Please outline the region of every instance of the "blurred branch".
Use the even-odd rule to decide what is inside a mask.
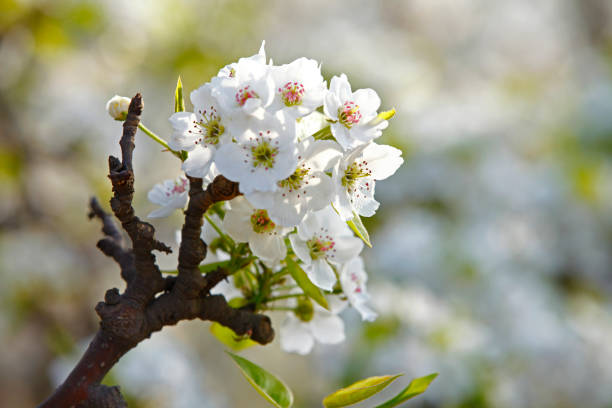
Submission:
[[[132,203],[134,192],[134,178],[132,162],[135,135],[143,108],[141,95],[137,94],[131,101],[120,142],[122,159],[109,156],[109,174],[114,194],[110,202],[112,211],[132,241],[132,249],[124,247],[122,235],[111,216],[104,211],[95,198],[90,201],[90,217],[102,220],[104,237],[96,244],[100,250],[119,264],[126,288],[122,295],[116,287],[106,292],[104,301],[97,304],[96,311],[100,318],[100,328],[82,357],[62,385],[39,408],[62,407],[125,407],[126,403],[120,395],[118,387],[107,387],[100,384],[105,375],[123,355],[153,333],[182,320],[200,319],[214,321],[231,328],[239,335],[247,335],[263,345],[273,341],[274,334],[269,317],[246,310],[230,308],[223,296],[210,294],[210,290],[227,276],[226,270],[220,267],[203,277],[198,267],[206,255],[207,246],[200,238],[203,215],[212,204],[239,196],[238,184],[219,176],[203,190],[201,178],[190,178],[189,202],[185,215],[178,261],[178,276],[169,278],[163,277],[155,261],[154,250],[170,252],[170,248],[154,238],[155,230],[151,224],[142,221],[136,216]]]

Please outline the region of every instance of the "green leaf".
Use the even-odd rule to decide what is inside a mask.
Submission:
[[[210,327],[211,333],[223,344],[235,351],[240,351],[250,347],[256,345],[257,343],[249,338],[237,335],[233,330],[218,323],[214,321]]]
[[[315,140],[329,140],[333,139],[333,136],[331,132],[331,126],[327,126],[322,129],[314,133],[312,136]]]
[[[311,298],[324,308],[329,309],[327,301],[323,293],[317,286],[312,283],[308,277],[299,264],[289,257],[287,257],[286,260],[288,270],[290,274],[299,286],[307,296]]]
[[[354,404],[358,402],[366,399],[381,391],[396,379],[404,374],[395,374],[397,375],[376,376],[367,378],[356,382],[344,388],[338,390],[324,398],[323,402],[324,408],[332,408],[343,407]]]
[[[213,271],[221,267],[222,268],[228,268],[232,260],[225,260],[227,261],[222,261],[201,265],[199,267],[200,272],[203,273],[208,273]]]
[[[395,115],[396,111],[394,108],[393,109],[386,111],[380,112],[373,120],[369,122],[369,125],[373,125],[374,126],[380,123],[385,120],[387,120],[391,118]]]
[[[292,406],[293,402],[293,395],[290,389],[279,379],[259,366],[242,357],[229,352],[225,352],[236,362],[242,373],[252,386],[265,398],[273,405],[278,408],[287,408]]]
[[[353,219],[346,222],[348,225],[358,237],[362,239],[365,244],[372,249],[372,244],[371,244],[368,232],[364,226],[359,215],[353,212]]]
[[[175,112],[181,112],[185,111],[185,106],[183,94],[183,88],[182,83],[180,75],[178,78],[176,87],[175,92],[175,99],[174,108]]]
[[[389,400],[384,403],[377,406],[374,408],[390,408],[395,407],[412,398],[425,392],[428,387],[433,380],[438,376],[438,373],[434,373],[427,376],[418,378],[412,380],[409,385],[393,398]]]

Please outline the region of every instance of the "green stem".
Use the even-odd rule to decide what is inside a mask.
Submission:
[[[267,297],[266,302],[270,302],[287,299],[306,296],[302,293],[298,293],[300,294],[293,294],[281,295],[273,297],[268,298]]]
[[[273,307],[267,307],[263,308],[263,310],[274,311],[291,311],[291,312],[295,311],[295,308],[293,307],[289,307],[275,306]]]
[[[173,154],[180,159],[184,161],[185,158],[184,158],[182,153],[180,152],[175,151],[170,148],[167,142],[145,126],[141,121],[138,125],[139,129],[141,130],[152,139],[161,145]]]
[[[210,224],[217,233],[218,233],[222,240],[224,240],[232,249],[232,251],[235,247],[235,242],[228,236],[223,232],[219,226],[217,226],[215,222],[214,222],[205,212],[204,217]]]

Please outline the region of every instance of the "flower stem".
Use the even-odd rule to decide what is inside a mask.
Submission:
[[[293,307],[289,307],[276,306],[272,307],[266,307],[262,310],[275,311],[295,311],[295,308]]]
[[[183,153],[175,151],[171,149],[166,141],[157,135],[140,122],[138,125],[139,129],[142,131],[152,139],[161,145],[177,157],[183,161],[184,161]]]
[[[300,294],[291,294],[281,295],[273,297],[270,297],[266,299],[266,302],[270,302],[287,299],[306,296],[302,293],[298,293]]]
[[[204,217],[210,224],[217,233],[218,233],[222,240],[224,240],[232,249],[232,251],[235,247],[235,242],[221,230],[221,229],[205,212]]]

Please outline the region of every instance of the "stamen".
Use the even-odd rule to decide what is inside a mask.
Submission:
[[[286,83],[283,87],[277,89],[281,96],[281,97],[286,106],[294,106],[302,104],[302,99],[305,92],[305,88],[302,84],[298,82],[293,82],[291,81]]]
[[[358,105],[351,101],[346,101],[338,110],[338,114],[339,122],[345,126],[346,128],[351,129],[353,125],[358,124],[362,117]]]

